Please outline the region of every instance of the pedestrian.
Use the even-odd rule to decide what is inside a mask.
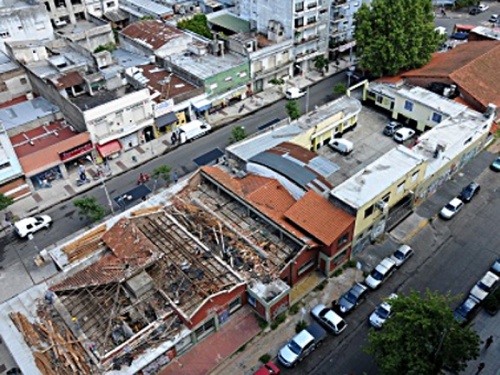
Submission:
[[[178,176],[176,172],[174,170],[173,177],[174,183],[177,183],[178,179]]]
[[[486,350],[490,347],[493,342],[493,336],[489,336],[486,341],[485,346],[485,350]]]
[[[476,375],[480,374],[480,372],[485,368],[485,364],[486,363],[483,362],[479,363],[478,368],[476,374]]]

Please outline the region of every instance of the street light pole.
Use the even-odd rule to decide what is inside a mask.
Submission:
[[[99,169],[94,162],[93,158],[89,155],[86,156],[87,160],[89,160],[97,170],[98,175],[101,183],[105,192],[106,197],[112,214],[114,214],[114,210],[112,202],[108,191],[106,186],[105,181],[102,174],[101,174]]]
[[[309,111],[309,87],[308,85],[306,92],[306,113],[310,112]]]

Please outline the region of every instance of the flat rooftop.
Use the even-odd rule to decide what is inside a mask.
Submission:
[[[24,101],[6,108],[0,109],[0,119],[6,130],[12,129],[43,117],[54,115],[60,112],[59,108],[42,97],[38,97],[31,100]]]
[[[181,54],[170,55],[170,62],[193,75],[203,80],[214,76],[218,74],[247,63],[247,61],[244,57],[230,53],[225,53],[224,56],[217,56],[209,54],[199,56],[187,53],[181,53]]]
[[[83,111],[94,108],[108,102],[112,101],[130,93],[137,91],[133,86],[127,84],[115,90],[107,91],[101,91],[92,96],[87,93],[74,97],[69,98],[71,102],[76,105]]]

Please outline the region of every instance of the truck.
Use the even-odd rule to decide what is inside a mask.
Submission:
[[[208,124],[199,120],[195,120],[186,124],[179,126],[176,130],[180,145],[189,142],[206,134],[211,130],[211,126]]]
[[[287,367],[293,367],[304,358],[318,347],[327,336],[327,333],[318,323],[314,322],[300,332],[294,337],[279,351],[278,358],[283,365]]]

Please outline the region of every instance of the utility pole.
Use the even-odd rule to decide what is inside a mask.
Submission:
[[[97,170],[97,171],[99,178],[99,179],[102,184],[108,203],[109,206],[112,214],[114,214],[114,210],[113,205],[106,186],[103,174],[102,174],[100,169],[98,168],[94,162],[93,158],[89,155],[87,155],[86,159],[90,161]]]
[[[307,87],[306,96],[306,113],[310,112],[309,111],[309,86]]]

